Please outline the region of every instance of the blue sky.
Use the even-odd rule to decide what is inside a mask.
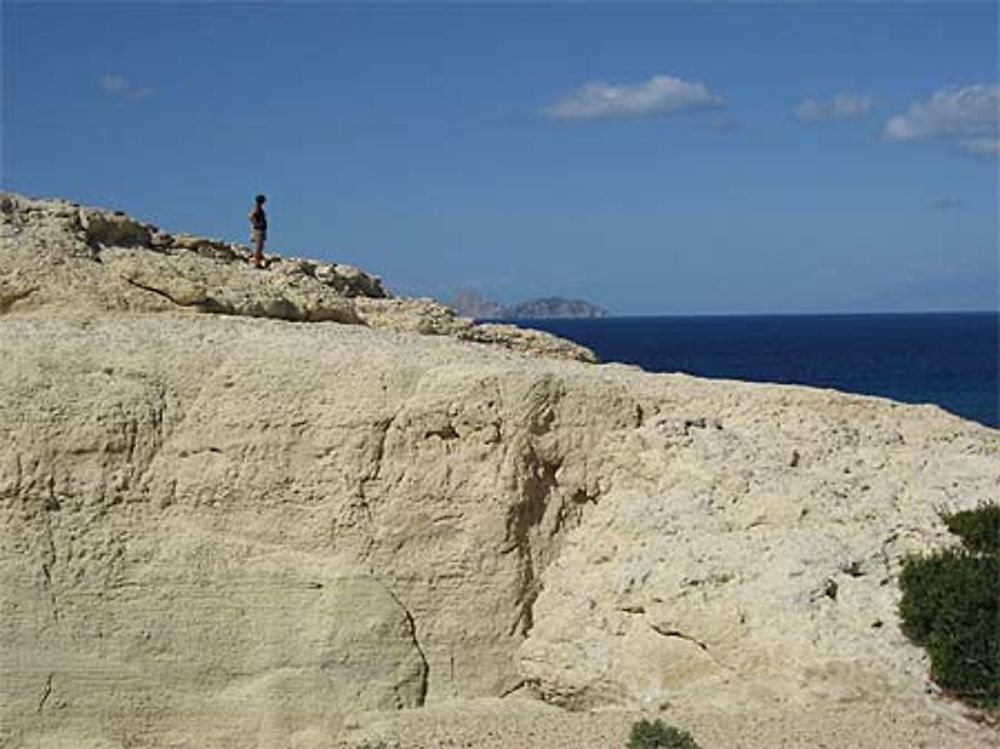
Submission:
[[[997,5],[952,3],[556,5],[261,3],[3,3],[3,181],[6,189],[126,210],[165,228],[245,241],[251,195],[267,193],[273,251],[351,263],[380,274],[396,293],[446,297],[468,288],[505,302],[546,295],[584,297],[618,314],[779,313],[998,309]]]

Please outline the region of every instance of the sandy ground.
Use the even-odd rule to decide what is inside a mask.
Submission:
[[[394,713],[366,713],[351,718],[336,749],[383,746],[387,749],[423,749],[433,747],[490,749],[511,748],[580,749],[625,747],[632,724],[641,719],[657,719],[690,732],[703,749],[989,749],[1000,747],[1000,732],[965,718],[963,708],[928,696],[921,719],[913,720],[913,706],[853,702],[795,709],[785,705],[766,711],[756,710],[746,714],[678,709],[651,715],[621,710],[569,712],[527,699],[457,701]]]

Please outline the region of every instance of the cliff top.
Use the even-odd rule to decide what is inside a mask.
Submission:
[[[87,207],[63,200],[38,200],[11,193],[0,193],[0,230],[7,256],[0,271],[0,315],[41,313],[77,316],[108,312],[196,312],[303,322],[331,322],[430,335],[444,335],[530,354],[595,362],[596,358],[588,349],[548,334],[507,325],[478,324],[431,300],[393,297],[378,277],[346,264],[268,255],[266,271],[251,267],[249,248],[241,244],[167,231],[119,212]]]

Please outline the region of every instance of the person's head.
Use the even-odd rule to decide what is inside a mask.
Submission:
[[[266,196],[262,194],[258,194],[255,198],[255,202],[257,206],[262,206],[266,201]]]

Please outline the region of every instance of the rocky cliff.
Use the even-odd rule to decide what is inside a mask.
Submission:
[[[382,740],[398,746],[621,746],[631,718],[655,713],[694,729],[704,747],[995,746],[995,735],[933,695],[924,657],[898,631],[896,578],[905,554],[950,543],[937,512],[972,507],[1000,492],[1000,434],[938,410],[806,388],[710,381],[582,362],[579,348],[505,327],[478,329],[425,302],[387,298],[376,278],[330,265],[281,260],[263,273],[246,268],[243,248],[191,240],[193,250],[123,217],[100,219],[140,227],[111,237],[76,206],[6,198],[0,290],[0,523],[0,745],[37,747],[324,747]]]
[[[475,324],[432,300],[401,299],[390,296],[379,279],[348,265],[269,256],[267,272],[258,272],[249,266],[250,250],[242,245],[190,235],[169,233],[118,212],[99,210],[63,201],[34,200],[12,194],[0,194],[5,261],[0,273],[0,313],[28,313],[38,309],[67,311],[77,315],[86,312],[157,312],[188,311],[304,322],[330,321],[390,330],[444,335],[547,355],[593,362],[592,351],[543,333],[502,325]]]

